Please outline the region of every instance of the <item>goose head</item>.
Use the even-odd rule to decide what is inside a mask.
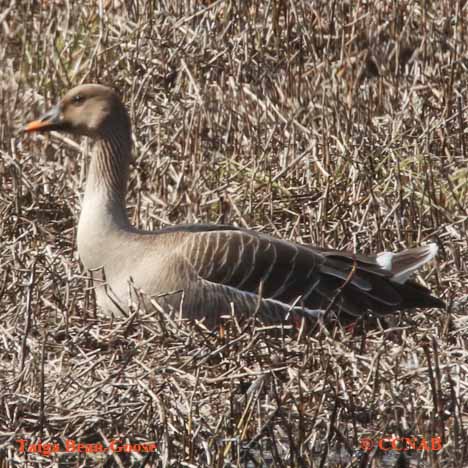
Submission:
[[[117,130],[123,126],[130,128],[130,122],[125,108],[117,94],[111,88],[96,84],[85,84],[76,87],[67,92],[60,102],[53,107],[40,118],[27,124],[23,131],[32,132],[62,131],[76,135],[88,136],[99,139],[106,136],[108,132]]]

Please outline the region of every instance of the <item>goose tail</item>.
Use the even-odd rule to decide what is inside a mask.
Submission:
[[[430,261],[436,256],[438,249],[437,245],[434,242],[425,246],[405,250],[397,253],[383,252],[377,255],[376,260],[380,267],[388,271],[392,274],[391,280],[396,283],[405,284],[410,276],[419,268]]]

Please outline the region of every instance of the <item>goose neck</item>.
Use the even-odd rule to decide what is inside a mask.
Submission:
[[[88,220],[92,218],[96,221],[100,220],[112,225],[127,226],[129,222],[126,212],[125,203],[131,154],[130,133],[113,131],[106,134],[95,143],[84,195],[82,217]]]

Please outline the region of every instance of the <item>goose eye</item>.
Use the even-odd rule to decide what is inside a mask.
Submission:
[[[84,97],[83,96],[78,94],[79,95],[75,95],[72,99],[72,102],[75,104],[80,104],[84,101]]]

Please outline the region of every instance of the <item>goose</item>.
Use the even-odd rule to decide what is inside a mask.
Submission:
[[[107,314],[122,316],[133,310],[135,288],[145,293],[146,301],[153,301],[186,319],[203,321],[210,328],[218,326],[224,316],[234,313],[241,318],[259,317],[266,323],[289,323],[297,317],[321,318],[333,309],[335,318],[354,321],[361,317],[382,315],[411,308],[443,308],[444,302],[432,295],[430,290],[410,278],[413,272],[436,256],[437,247],[434,243],[393,253],[383,252],[370,256],[300,244],[273,237],[266,234],[233,226],[205,224],[179,225],[150,232],[136,229],[129,222],[125,203],[131,158],[131,123],[125,106],[114,89],[98,84],[83,84],[68,91],[60,102],[39,119],[24,126],[24,132],[44,132],[57,131],[91,138],[94,142],[78,226],[77,239],[78,252],[84,267],[94,273],[97,305]]]

